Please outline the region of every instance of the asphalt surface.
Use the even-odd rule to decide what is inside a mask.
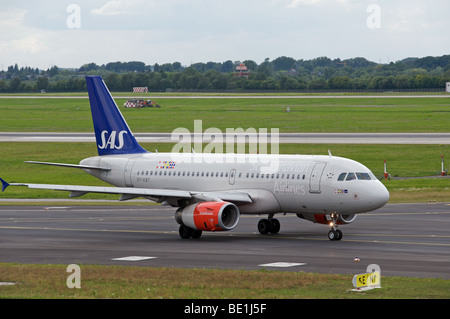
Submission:
[[[423,144],[450,144],[450,133],[282,133],[272,136],[269,131],[266,137],[268,143],[287,143],[308,144],[312,143],[317,144]],[[95,142],[95,137],[94,133],[87,133],[75,132],[71,133],[43,132],[0,132],[0,142]],[[141,143],[178,143],[181,137],[176,133],[172,138],[172,133],[135,133],[136,140]],[[242,134],[236,134],[237,141],[248,141],[250,135]],[[203,134],[202,139],[203,143],[210,143],[214,137]],[[195,134],[191,134],[191,140],[194,141]],[[226,134],[221,138],[226,142]]]
[[[230,232],[204,232],[200,239],[181,239],[178,234],[178,225],[174,219],[174,208],[157,206],[71,206],[69,201],[49,206],[0,206],[0,263],[73,264],[131,265],[151,267],[214,268],[225,269],[269,269],[273,270],[347,274],[365,273],[367,265],[378,264],[383,276],[425,277],[450,279],[450,236],[446,228],[450,226],[450,203],[430,204],[389,204],[375,212],[359,215],[354,223],[340,227],[344,234],[342,241],[330,241],[327,237],[328,227],[302,220],[293,215],[278,216],[281,223],[281,232],[275,235],[261,235],[257,231],[258,216],[243,215],[238,226]],[[133,260],[119,260],[125,257]]]

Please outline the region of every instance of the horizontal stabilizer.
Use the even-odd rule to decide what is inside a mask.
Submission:
[[[58,166],[71,168],[90,169],[102,170],[106,171],[110,171],[112,169],[108,168],[95,166],[85,165],[70,164],[60,163],[45,162],[33,161],[25,161],[25,163],[38,164],[45,165]]]

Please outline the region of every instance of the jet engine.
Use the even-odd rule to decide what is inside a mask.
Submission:
[[[326,224],[330,224],[331,221],[332,223],[332,219],[330,215],[322,214],[297,214],[298,217],[307,220],[311,221],[315,223]],[[338,215],[337,219],[336,224],[340,225],[353,223],[352,222],[356,220],[356,214],[353,214],[349,215]]]
[[[199,203],[193,204],[180,208],[176,211],[175,218],[180,225],[188,227],[194,230],[209,231],[229,231],[236,227],[239,221],[240,213],[237,206],[229,202],[203,202]]]

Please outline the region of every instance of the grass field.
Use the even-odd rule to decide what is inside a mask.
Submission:
[[[215,127],[224,131],[228,128],[279,128],[281,133],[294,132],[448,132],[448,121],[450,117],[450,98],[347,98],[329,99],[311,98],[305,99],[285,98],[281,99],[271,98],[234,99],[222,98],[215,99],[197,98],[162,99],[158,102],[163,108],[126,109],[122,107],[125,99],[119,97],[116,101],[133,132],[170,132],[179,127],[188,128],[192,133],[194,129],[194,120],[203,120],[203,129]],[[79,98],[69,99],[14,99],[2,98],[0,102],[0,131],[84,132],[91,132],[93,128],[88,99]],[[289,106],[290,112],[283,112]]]
[[[194,299],[296,299],[300,298],[313,299],[383,299],[392,298],[407,299],[418,298],[423,299],[450,298],[450,280],[391,277],[381,277],[381,288],[363,292],[352,292],[352,275],[317,274],[298,272],[286,272],[261,270],[257,271],[206,269],[190,269],[143,267],[80,265],[81,275],[81,289],[69,289],[65,283],[69,275],[66,271],[68,265],[38,265],[0,264],[0,281],[18,283],[14,285],[0,287],[0,298],[59,298],[97,298]]]

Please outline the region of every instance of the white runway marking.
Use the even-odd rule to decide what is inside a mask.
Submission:
[[[154,257],[138,256],[129,256],[127,257],[114,258],[111,260],[128,261],[141,261],[143,260],[154,259],[158,257]]]
[[[305,263],[298,263],[280,262],[275,262],[273,263],[261,264],[258,266],[265,267],[279,267],[284,268],[298,266],[302,266],[307,264]]]

